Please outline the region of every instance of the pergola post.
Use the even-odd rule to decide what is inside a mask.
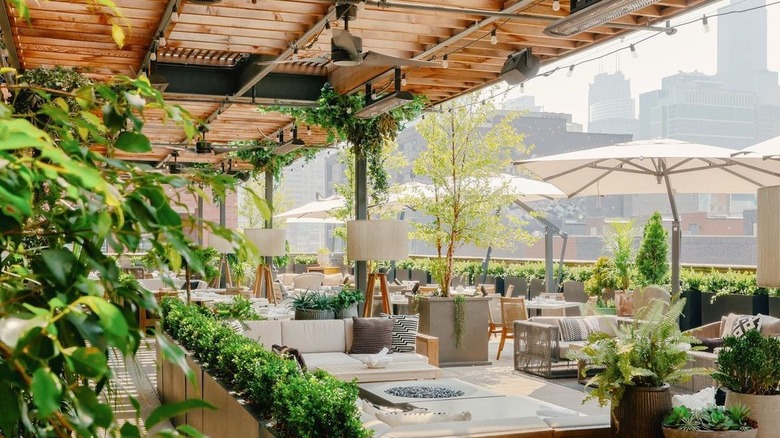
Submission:
[[[271,214],[265,221],[265,228],[269,229],[273,228],[273,201],[274,189],[273,184],[274,180],[273,169],[268,169],[264,172],[265,180],[265,200],[271,213]],[[265,256],[265,265],[272,266],[272,256]]]
[[[368,219],[367,184],[367,161],[364,152],[356,145],[355,162],[355,218],[358,220],[364,220]],[[374,292],[367,290],[367,261],[356,261],[354,272],[355,284],[358,290],[364,291],[366,297]],[[362,310],[358,314],[362,314]]]

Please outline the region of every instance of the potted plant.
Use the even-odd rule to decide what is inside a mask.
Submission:
[[[613,270],[613,276],[616,282],[616,290],[629,291],[631,283],[632,272],[634,268],[635,254],[633,247],[637,234],[637,230],[635,226],[635,219],[626,221],[609,223],[609,227],[603,237],[606,249],[612,254]]]
[[[295,320],[309,320],[334,319],[335,315],[330,297],[323,293],[311,290],[306,290],[299,294],[291,301],[290,306],[295,312]]]
[[[597,399],[601,406],[611,405],[612,430],[615,438],[662,438],[661,422],[664,415],[672,407],[671,402],[670,384],[680,382],[706,370],[695,368],[685,368],[688,362],[687,347],[697,339],[680,331],[677,322],[684,305],[684,300],[679,300],[664,314],[664,304],[658,301],[639,311],[634,323],[619,325],[614,337],[602,332],[592,333],[583,349],[569,353],[569,358],[584,361],[583,378],[588,371],[596,373],[587,383],[586,388],[594,387],[585,400]]]
[[[717,369],[711,376],[727,390],[726,405],[743,404],[749,407],[752,413],[751,415],[759,424],[758,438],[773,438],[780,429],[780,418],[777,414],[780,410],[780,391],[777,386],[780,381],[780,339],[763,335],[757,330],[748,330],[740,337],[728,336],[724,338],[724,344],[718,355]]]
[[[586,280],[584,285],[586,293],[590,296],[589,303],[594,307],[594,311],[599,314],[615,314],[615,309],[614,300],[608,296],[613,295],[613,291],[617,283],[613,275],[614,269],[613,261],[609,257],[601,256],[596,261],[592,269],[590,278]]]
[[[744,405],[736,404],[725,408],[718,406],[708,406],[702,409],[690,409],[684,405],[673,408],[663,421],[663,433],[666,438],[754,438],[757,433],[757,422],[750,417],[750,409]]]
[[[358,304],[366,299],[363,294],[359,289],[348,287],[343,287],[339,293],[332,297],[331,301],[335,314],[336,319],[350,318],[354,316],[358,316]]]
[[[317,250],[317,262],[319,266],[326,267],[331,266],[330,256],[330,252],[328,248],[322,247]]]
[[[639,283],[643,286],[652,285],[660,285],[667,284],[668,280],[669,267],[668,254],[669,250],[668,241],[668,233],[663,227],[661,214],[656,211],[649,219],[643,230],[643,235],[639,250],[636,257],[636,263]]]

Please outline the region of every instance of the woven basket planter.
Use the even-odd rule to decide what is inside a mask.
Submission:
[[[356,303],[346,308],[340,309],[335,311],[335,319],[349,319],[353,317],[359,317],[358,311],[358,307]]]
[[[613,438],[663,438],[662,421],[665,414],[672,409],[670,386],[666,384],[660,387],[627,387],[622,399],[617,407],[613,409],[612,422]]]
[[[663,427],[664,438],[755,438],[758,431],[757,429],[753,429],[745,431],[734,430],[726,431],[686,431],[678,429],[669,428]]]
[[[335,311],[328,309],[329,310],[313,309],[295,309],[295,314],[294,318],[297,320],[322,320],[335,319]]]

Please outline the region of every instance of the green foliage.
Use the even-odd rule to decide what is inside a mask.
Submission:
[[[742,336],[736,337],[728,336],[724,338],[724,344],[718,355],[718,369],[712,374],[713,378],[726,388],[737,393],[760,395],[773,395],[780,394],[778,387],[780,380],[780,339],[770,336],[763,335],[757,330],[748,330]]]
[[[460,348],[462,344],[464,334],[465,334],[465,295],[457,295],[454,299],[454,322],[456,343],[455,344],[456,348]]]
[[[695,271],[692,267],[688,269],[682,269],[680,274],[680,278],[682,283],[682,290],[691,291],[696,291],[700,292],[705,291],[704,286],[706,275],[705,273],[699,271]]]
[[[317,265],[317,256],[309,254],[298,254],[293,257],[293,261],[297,264],[312,265]]]
[[[114,259],[103,252],[103,244],[118,254],[137,251],[143,236],[162,254],[166,243],[166,269],[178,270],[183,262],[199,273],[205,268],[188,243],[183,230],[195,224],[193,219],[182,219],[171,205],[184,205],[179,196],[201,193],[204,185],[223,193],[232,186],[233,178],[196,173],[184,177],[150,172],[150,167],[116,158],[117,151],[140,153],[150,151],[150,140],[142,133],[147,110],[153,109],[183,130],[182,137],[189,139],[195,131],[189,115],[182,107],[166,104],[144,75],[137,78],[118,77],[109,83],[93,83],[73,70],[29,69],[16,84],[7,84],[10,104],[0,102],[0,251],[5,254],[0,259],[0,396],[3,412],[0,423],[4,436],[114,436],[138,430],[140,419],[120,428],[113,413],[116,405],[129,395],[111,388],[110,378],[114,373],[107,359],[112,353],[130,357],[137,352],[143,335],[138,327],[137,312],[159,310],[153,295],[121,275]],[[230,240],[239,240],[238,236],[207,221],[203,226]],[[175,348],[166,348],[166,357],[176,358]]]
[[[669,270],[668,251],[669,253],[668,238],[668,233],[663,227],[661,214],[656,211],[649,219],[643,230],[643,235],[639,250],[637,254],[636,261],[637,268],[641,285],[662,284],[666,284]]]
[[[702,409],[690,409],[684,405],[673,408],[666,416],[663,421],[663,426],[667,428],[678,429],[688,431],[715,431],[738,430],[743,431],[757,428],[757,423],[749,417],[750,413],[750,408],[740,404],[736,404],[725,408],[721,406],[708,406]]]
[[[212,375],[219,378],[235,392],[244,395],[257,413],[264,418],[275,421],[277,429],[283,438],[312,437],[368,437],[371,433],[364,429],[359,419],[359,413],[355,403],[358,391],[355,383],[339,381],[323,372],[301,373],[293,360],[283,358],[266,349],[255,341],[234,332],[212,317],[205,314],[196,306],[188,306],[176,299],[165,299],[162,304],[165,329],[176,341],[189,350]]]
[[[252,304],[250,300],[241,295],[234,295],[232,302],[219,302],[214,305],[214,313],[217,319],[223,320],[232,319],[241,321],[248,320],[264,320],[265,318],[261,316],[252,308]]]
[[[594,274],[594,268],[589,266],[578,266],[565,270],[564,278],[573,281],[577,281],[586,282],[591,279]]]
[[[531,242],[534,238],[522,228],[526,224],[517,216],[500,213],[516,198],[507,181],[500,182],[500,173],[511,165],[513,157],[531,151],[523,142],[523,134],[516,132],[511,123],[516,115],[498,117],[492,105],[478,105],[481,96],[473,94],[444,105],[441,112],[431,113],[415,127],[428,144],[412,165],[415,174],[431,179],[432,194],[421,193],[411,196],[407,201],[414,209],[433,218],[430,222],[414,224],[413,237],[431,243],[436,249],[438,257],[446,262],[446,268],[440,284],[444,296],[448,296],[453,270],[453,257],[456,251],[465,244],[472,244],[478,247],[510,248],[518,242]]]
[[[256,148],[248,148],[233,152],[231,152],[231,156],[252,164],[255,174],[263,172],[272,172],[277,183],[281,180],[282,170],[297,160],[303,158],[305,163],[315,158],[318,151],[317,149],[303,148],[297,149],[291,152],[281,155],[273,153],[279,143],[268,140],[253,140],[232,143],[238,146],[247,147],[256,145]]]
[[[290,260],[290,247],[289,240],[285,240],[285,255],[273,257],[273,264],[280,269],[282,269],[288,265]]]
[[[685,369],[688,359],[684,345],[698,342],[695,337],[679,332],[678,319],[686,302],[683,298],[672,305],[668,312],[664,314],[664,303],[656,301],[638,312],[633,323],[618,326],[614,338],[602,332],[597,332],[590,335],[586,346],[582,350],[569,353],[570,360],[584,360],[588,364],[583,371],[600,370],[589,381],[585,388],[598,385],[586,396],[586,400],[597,399],[601,406],[611,403],[612,409],[619,404],[627,386],[648,387],[658,387],[666,383],[671,384],[687,380],[693,375],[706,371],[698,368]]]
[[[505,277],[507,273],[507,267],[506,263],[502,262],[493,262],[488,265],[488,275],[501,278]]]
[[[396,264],[396,268],[399,269],[413,269],[414,263],[415,262],[411,259],[404,259],[406,260],[397,261]]]
[[[603,293],[604,289],[612,289],[617,286],[617,282],[613,275],[615,271],[614,262],[609,257],[601,256],[596,261],[592,268],[590,277],[585,283],[585,292],[590,296],[595,296],[600,299]]]
[[[528,263],[510,265],[507,270],[507,275],[512,276],[530,279],[545,279],[546,271],[544,262],[530,262]]]
[[[323,292],[316,291],[308,289],[296,295],[292,300],[289,305],[292,309],[300,310],[304,309],[323,310],[328,310],[333,309],[333,303],[330,297]]]
[[[358,289],[345,286],[336,295],[331,298],[331,305],[334,310],[345,309],[355,304],[365,301],[364,294]]]
[[[635,254],[633,245],[637,236],[637,231],[634,218],[629,220],[621,222],[610,222],[604,234],[603,238],[606,248],[612,255],[614,270],[613,276],[617,282],[616,287],[618,289],[628,291],[630,287],[631,280],[634,268]]]
[[[213,248],[205,246],[201,246],[188,240],[185,244],[191,252],[194,264],[192,266],[199,266],[200,269],[193,268],[207,282],[211,281],[219,275],[220,271],[219,267],[220,257],[219,253]],[[146,269],[153,269],[164,270],[170,266],[174,266],[174,260],[179,256],[176,250],[172,244],[169,243],[165,244],[155,244],[142,258]]]

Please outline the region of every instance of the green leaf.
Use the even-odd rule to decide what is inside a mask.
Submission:
[[[141,434],[139,428],[135,425],[131,423],[127,422],[120,429],[120,436],[127,438],[141,438]]]
[[[82,347],[76,349],[71,355],[70,357],[76,371],[81,374],[88,377],[98,378],[108,373],[107,361],[104,353],[99,349],[95,347]]]
[[[0,126],[0,150],[12,150],[31,147],[45,147],[49,145],[49,137],[45,132],[35,127],[27,120],[19,119],[5,120]]]
[[[206,436],[199,431],[193,427],[189,425],[181,425],[176,428],[177,432],[178,431],[185,434],[185,435],[196,438],[205,438]]]
[[[119,26],[113,23],[112,28],[112,37],[119,49],[123,48],[125,39],[125,35],[123,29]]]
[[[150,429],[165,419],[171,418],[184,413],[189,410],[200,408],[216,409],[214,406],[200,399],[188,399],[183,401],[174,403],[161,405],[152,412],[147,418],[145,422],[146,429]]]
[[[3,406],[0,410],[0,429],[7,431],[15,430],[16,426],[20,419],[20,415],[19,402],[16,394],[6,383],[0,383],[0,406]]]
[[[72,272],[73,268],[76,263],[76,259],[70,251],[63,249],[50,249],[41,251],[41,256],[46,268],[58,284],[62,286],[70,286],[69,281],[69,273]]]
[[[189,368],[183,350],[179,347],[171,342],[169,340],[165,335],[156,332],[156,341],[161,350],[163,360],[167,361],[180,368],[185,374],[188,380],[194,385],[197,383],[195,377],[194,371]]]
[[[89,306],[92,310],[100,319],[101,325],[107,332],[120,337],[124,337],[128,335],[128,325],[122,314],[117,307],[108,302],[102,298],[93,296],[86,296],[79,300]]]
[[[125,131],[119,135],[115,143],[115,147],[126,152],[141,153],[151,151],[151,144],[149,139],[145,135],[138,133],[129,131]]]
[[[59,409],[62,391],[62,387],[58,378],[47,368],[39,368],[33,374],[31,386],[33,400],[39,411],[39,414],[42,418],[46,418]]]

